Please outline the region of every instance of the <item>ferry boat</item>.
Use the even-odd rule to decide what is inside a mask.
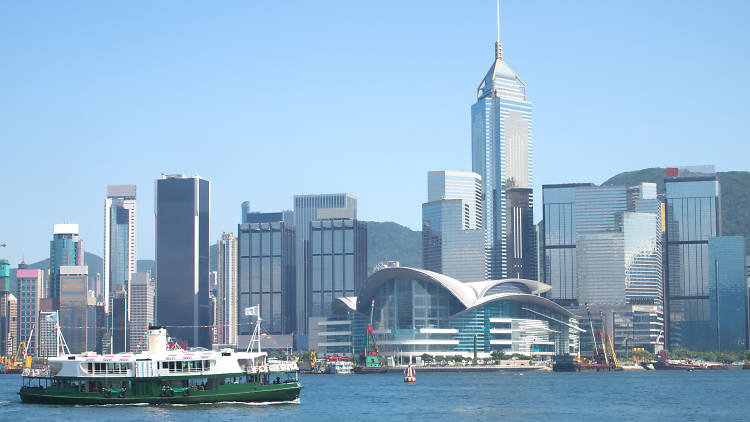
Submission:
[[[22,386],[19,393],[22,402],[58,404],[81,404],[85,405],[146,403],[155,404],[178,404],[224,402],[283,402],[297,400],[302,387],[298,379],[298,367],[295,361],[269,361],[266,353],[260,351],[259,322],[246,352],[239,352],[229,349],[214,351],[198,348],[187,350],[168,349],[166,329],[162,327],[149,327],[147,350],[141,353],[124,353],[109,355],[90,353],[76,354],[64,353],[67,348],[58,327],[58,336],[62,341],[63,353],[58,357],[50,358],[47,367],[42,369],[25,369],[22,374]]]
[[[342,356],[329,356],[326,361],[325,374],[351,374],[353,370],[353,365],[350,359]]]

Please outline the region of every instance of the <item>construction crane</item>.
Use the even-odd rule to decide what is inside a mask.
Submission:
[[[602,310],[600,310],[600,321],[601,329],[600,334],[599,336],[601,341],[602,351],[604,358],[605,364],[609,366],[609,361],[606,348],[605,341],[606,331],[604,321],[604,315]]]

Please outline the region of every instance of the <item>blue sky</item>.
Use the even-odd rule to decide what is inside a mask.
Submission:
[[[421,225],[421,203],[425,200],[427,170],[470,170],[470,108],[479,82],[491,64],[495,34],[495,5],[493,0],[385,2],[250,2],[244,1],[4,2],[0,16],[0,136],[2,160],[0,167],[0,242],[9,244],[0,254],[16,265],[24,254],[28,263],[47,257],[54,222],[79,223],[87,251],[102,255],[103,201],[107,184],[137,184],[139,199],[138,258],[153,258],[153,185],[160,173],[198,173],[212,182],[211,237],[237,228],[242,200],[250,200],[255,211],[275,211],[291,207],[294,193],[350,192],[357,196],[361,219],[397,222],[418,230]],[[679,1],[576,2],[505,0],[502,5],[501,30],[506,60],[528,85],[534,108],[534,179],[538,203],[542,183],[602,182],[617,172],[648,167],[712,163],[720,171],[748,169],[748,70],[750,59],[750,2],[701,2]]]

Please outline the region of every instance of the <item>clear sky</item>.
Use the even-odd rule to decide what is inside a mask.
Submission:
[[[493,61],[495,34],[495,1],[279,1],[278,2],[132,1],[123,2],[31,1],[4,2],[0,8],[0,189],[0,242],[9,244],[0,254],[16,266],[24,254],[28,263],[48,257],[53,223],[79,223],[87,251],[102,255],[103,202],[107,184],[137,184],[139,205],[138,258],[154,258],[153,181],[162,173],[198,173],[212,182],[211,233],[215,240],[222,231],[236,231],[242,200],[249,200],[256,211],[291,209],[293,194],[347,192],[357,195],[360,219],[397,222],[419,230],[428,170],[471,170],[470,113],[477,86]],[[750,51],[750,1],[556,1],[504,0],[500,14],[505,59],[527,84],[534,107],[534,177],[537,205],[542,183],[602,182],[617,172],[655,166],[716,164],[718,171],[749,169],[748,114]]]

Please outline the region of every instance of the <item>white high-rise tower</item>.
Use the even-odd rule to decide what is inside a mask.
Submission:
[[[500,40],[498,3],[498,36],[495,45],[495,60],[477,89],[477,102],[471,107],[472,125],[472,170],[481,176],[484,196],[483,211],[485,234],[485,247],[488,260],[490,277],[494,279],[510,277],[535,278],[535,239],[533,221],[532,168],[532,104],[527,100],[526,85],[503,59],[503,46]]]
[[[130,308],[129,303],[131,274],[136,273],[136,224],[137,218],[136,185],[113,185],[107,187],[107,196],[104,209],[104,243],[103,266],[103,283],[101,283],[102,292],[96,292],[102,299],[106,310],[109,314],[108,321],[108,327],[112,336],[113,352],[119,352],[126,351],[118,349],[127,347],[127,322],[130,317]],[[112,307],[112,299],[116,296],[120,299],[120,304],[124,298],[124,306]],[[125,313],[122,315],[115,315],[115,313]]]

